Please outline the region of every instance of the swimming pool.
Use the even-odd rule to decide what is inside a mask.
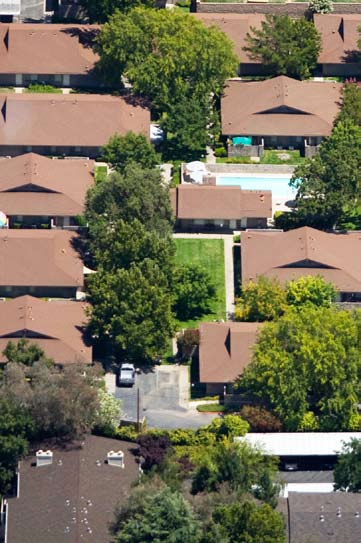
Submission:
[[[288,186],[291,176],[288,174],[258,174],[253,175],[249,174],[244,175],[240,174],[236,176],[217,175],[216,184],[219,186],[239,186],[243,189],[248,190],[271,190],[273,199],[291,200],[295,198],[296,190]]]

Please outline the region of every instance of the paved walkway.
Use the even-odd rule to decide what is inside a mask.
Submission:
[[[233,234],[198,234],[178,233],[174,234],[174,238],[205,239],[224,239],[225,278],[226,300],[226,309],[227,319],[232,320],[234,315],[235,300],[234,293],[234,273],[233,250]]]

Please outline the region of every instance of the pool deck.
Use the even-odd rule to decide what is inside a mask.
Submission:
[[[296,166],[287,165],[263,164],[227,164],[221,163],[217,164],[207,163],[206,167],[209,172],[216,174],[228,175],[241,174],[252,174],[256,175],[261,174],[272,174],[276,176],[283,175],[292,175],[296,167]]]

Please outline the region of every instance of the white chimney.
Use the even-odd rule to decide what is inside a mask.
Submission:
[[[47,465],[51,465],[53,461],[53,455],[52,451],[48,450],[46,451],[40,450],[36,452],[36,466],[39,467]]]
[[[121,451],[113,452],[115,451],[109,451],[107,455],[107,461],[109,465],[117,467],[124,468],[124,453]]]

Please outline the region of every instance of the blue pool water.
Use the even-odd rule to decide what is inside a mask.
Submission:
[[[272,198],[292,199],[295,197],[296,191],[287,185],[291,178],[287,176],[283,177],[268,177],[267,174],[263,175],[249,177],[245,176],[217,176],[216,184],[222,186],[239,186],[243,189],[248,190],[272,190]]]

